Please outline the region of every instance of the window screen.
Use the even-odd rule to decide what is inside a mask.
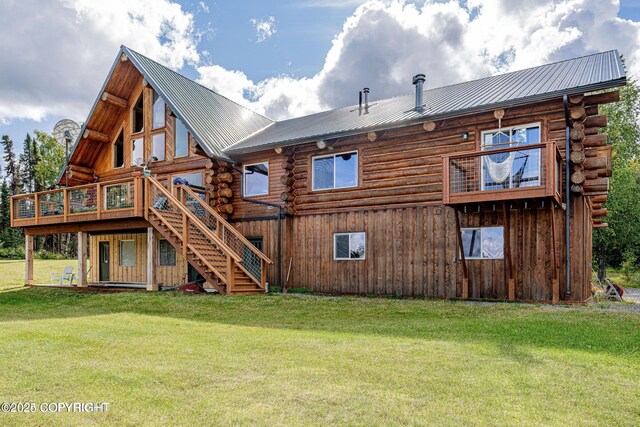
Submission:
[[[327,156],[319,157],[313,159],[313,190],[354,187],[357,186],[358,176],[358,152],[351,152]]]
[[[503,259],[504,255],[504,231],[503,227],[482,227],[480,228],[465,228],[461,230],[462,240],[465,259]]]
[[[129,267],[135,266],[135,240],[120,240],[120,266]]]
[[[176,252],[174,247],[165,239],[159,239],[158,242],[158,265],[163,266],[176,266]]]

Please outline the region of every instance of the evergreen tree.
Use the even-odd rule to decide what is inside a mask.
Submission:
[[[10,228],[10,191],[8,185],[4,179],[0,184],[0,239],[5,240],[2,238],[6,237],[7,232]]]
[[[42,190],[41,185],[38,179],[36,179],[35,167],[39,163],[40,157],[38,142],[35,138],[34,140],[28,132],[24,141],[23,152],[20,156],[21,181],[25,192],[33,192]]]
[[[65,163],[65,148],[57,140],[47,133],[36,130],[35,133],[34,143],[37,147],[37,161],[34,166],[34,178],[35,184],[43,190],[54,185],[57,177],[60,172],[64,167]]]
[[[16,155],[15,157],[13,142],[8,135],[3,135],[2,140],[4,156],[3,157],[5,165],[5,176],[8,181],[8,185],[12,195],[20,193],[21,187],[21,180],[19,164],[16,160]]]

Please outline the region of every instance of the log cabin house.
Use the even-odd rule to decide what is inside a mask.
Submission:
[[[208,287],[225,294],[265,293],[267,284],[307,288],[315,292],[346,294],[380,294],[456,298],[582,302],[590,298],[592,228],[603,227],[611,163],[611,147],[604,132],[608,118],[599,114],[599,105],[616,101],[627,78],[618,52],[611,51],[435,89],[424,90],[425,75],[414,76],[415,94],[380,100],[371,100],[369,88],[353,95],[357,105],[277,122],[261,116],[123,46],[112,66],[58,180],[60,189],[16,196],[12,199],[12,226],[24,228],[26,239],[26,284],[33,284],[33,235],[77,231],[79,238],[79,286],[136,284],[152,291],[200,277]],[[87,275],[87,246],[91,268]]]

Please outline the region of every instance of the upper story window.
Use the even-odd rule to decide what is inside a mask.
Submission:
[[[140,95],[132,110],[132,133],[136,133],[143,132],[144,128],[144,102],[143,91]]]
[[[542,175],[541,164],[541,148],[527,149],[527,145],[540,143],[540,124],[532,124],[482,132],[482,150],[490,150],[512,148],[523,148],[507,152],[499,153],[482,157],[482,190],[491,190],[538,186],[542,184],[541,179]]]
[[[162,133],[157,133],[152,135],[152,161],[161,161],[165,160],[165,132],[160,132]]]
[[[124,135],[122,129],[114,142],[113,151],[113,168],[121,168],[124,164]]]
[[[189,151],[189,145],[188,141],[189,134],[188,130],[184,124],[180,119],[176,118],[175,135],[175,157],[183,157],[188,155]]]
[[[312,183],[313,190],[318,190],[340,188],[356,187],[358,182],[358,152],[349,152],[347,153],[333,154],[324,156],[320,156],[312,158]]]
[[[268,162],[263,162],[261,163],[245,165],[244,168],[244,195],[248,196],[265,195],[269,193],[268,170]]]
[[[132,139],[131,145],[132,151],[132,165],[137,166],[141,165],[144,161],[144,137]]]
[[[462,228],[461,233],[464,255],[466,259],[503,259],[504,255],[504,228],[502,226],[498,227]]]
[[[153,110],[152,129],[161,128],[165,126],[165,102],[154,90],[153,95]]]

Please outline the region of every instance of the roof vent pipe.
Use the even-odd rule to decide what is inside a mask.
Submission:
[[[366,87],[363,89],[364,97],[364,104],[366,110],[369,107],[368,102],[368,97],[370,90],[370,89]]]
[[[359,91],[359,109],[362,109],[363,95],[362,91]]]
[[[416,100],[415,108],[417,111],[421,111],[424,109],[423,102],[423,90],[425,79],[425,74],[418,74],[413,77],[413,83],[416,88],[416,93],[415,102]]]

